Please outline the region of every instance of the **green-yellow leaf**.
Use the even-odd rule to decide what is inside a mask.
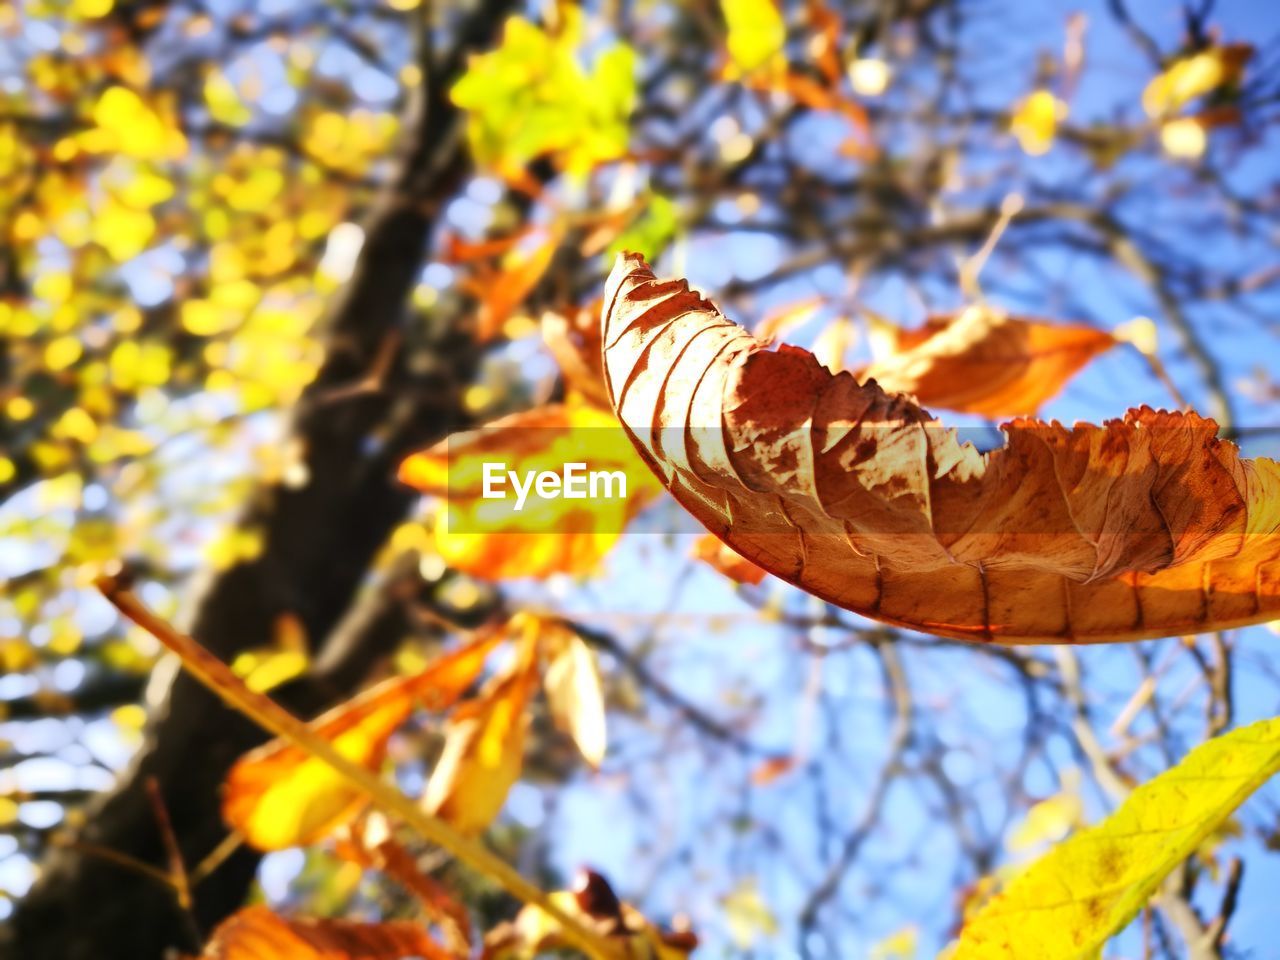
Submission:
[[[730,60],[727,76],[732,79],[761,71],[773,72],[785,68],[783,53],[786,37],[786,26],[776,0],[721,0],[721,7],[728,33],[726,42]]]
[[[1066,960],[1091,956],[1142,909],[1164,878],[1229,817],[1240,804],[1280,769],[1280,717],[1235,731],[1198,746],[1177,766],[1136,789],[1110,818],[1058,845],[1009,884],[1008,888],[966,923],[952,960],[972,960],[1007,957],[1022,960]]]
[[[545,30],[521,17],[509,17],[498,49],[472,58],[465,73],[451,89],[452,102],[468,111],[468,135],[475,160],[505,175],[514,176],[531,160],[551,155],[567,170],[583,175],[594,165],[624,156],[627,147],[629,118],[636,99],[634,50],[623,42],[599,52],[589,73],[578,58],[584,35],[582,11],[566,4],[558,30]]]

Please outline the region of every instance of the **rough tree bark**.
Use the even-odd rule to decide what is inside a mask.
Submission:
[[[300,487],[260,485],[243,509],[241,523],[263,531],[262,555],[212,577],[195,604],[189,632],[223,658],[270,641],[280,615],[291,614],[303,623],[317,664],[309,674],[279,690],[280,698],[298,712],[312,714],[355,690],[372,666],[404,633],[404,576],[392,576],[381,589],[361,592],[372,560],[412,501],[394,480],[395,465],[408,450],[446,435],[466,422],[459,398],[478,360],[478,348],[455,324],[441,323],[432,343],[416,349],[411,372],[400,327],[439,213],[469,168],[458,116],[446,93],[468,53],[490,43],[514,0],[486,0],[453,31],[450,51],[431,51],[424,35],[424,82],[406,120],[397,171],[365,220],[366,241],[353,276],[332,304],[322,336],[326,352],[322,367],[293,412],[288,433],[304,452],[308,482]],[[97,852],[106,849],[163,869],[167,858],[146,784],[155,779],[188,867],[200,863],[227,836],[219,812],[219,785],[233,759],[262,739],[262,733],[182,673],[154,681],[164,692],[155,697],[145,745],[114,791],[92,803],[72,844],[59,846],[46,856],[39,881],[16,907],[0,957],[27,960],[158,960],[174,948],[194,952],[211,927],[242,903],[259,857],[241,847],[198,884],[191,912],[182,910],[166,886]]]

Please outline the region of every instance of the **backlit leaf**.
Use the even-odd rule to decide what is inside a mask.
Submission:
[[[695,544],[692,553],[694,557],[707,563],[722,574],[739,583],[757,585],[763,580],[767,572],[740,555],[713,534],[708,533],[699,538]]]
[[[363,806],[362,795],[326,764],[281,740],[274,740],[241,757],[228,774],[223,790],[223,816],[228,825],[239,831],[250,844],[261,850],[275,850],[316,842],[353,817]],[[487,632],[466,645],[433,661],[423,672],[415,676],[390,678],[312,721],[311,728],[329,740],[344,756],[371,769],[378,769],[385,756],[387,741],[418,703],[436,711],[450,706],[478,676],[488,655],[503,636],[497,632]]]
[[[477,833],[485,829],[501,811],[509,791],[519,777],[523,762],[525,736],[529,720],[526,709],[537,675],[537,659],[526,649],[520,658],[507,673],[494,677],[477,697],[459,705],[450,717],[446,728],[444,749],[428,783],[423,805],[429,812],[446,820],[462,833]]]
[[[629,135],[628,121],[636,99],[634,50],[624,43],[616,43],[599,53],[589,74],[578,59],[583,35],[583,12],[574,4],[559,5],[559,29],[545,30],[517,15],[507,20],[500,46],[492,52],[472,57],[466,72],[449,91],[454,103],[468,111],[468,135],[475,160],[510,177],[534,159],[548,155],[556,156],[568,170],[584,174],[596,164],[624,156]]]
[[[563,626],[552,622],[549,629],[555,636],[544,636],[543,642],[547,650],[548,661],[543,671],[543,681],[552,718],[558,728],[569,735],[590,767],[599,768],[606,752],[606,732],[605,709],[600,677],[594,654],[581,638]]]
[[[721,9],[727,28],[726,43],[730,61],[727,71],[729,80],[757,73],[778,74],[785,72],[784,46],[786,39],[786,28],[777,0],[721,0]]]
[[[170,114],[126,87],[114,85],[106,88],[93,108],[92,115],[96,128],[82,135],[82,139],[93,152],[116,152],[139,159],[173,159],[183,155],[187,148],[186,140]]]
[[[1175,767],[1135,790],[1110,817],[1053,848],[966,922],[952,960],[1015,958],[1022,960],[1051,960],[1090,957],[1143,908],[1167,875],[1188,856],[1256,790],[1280,769],[1280,719],[1269,719],[1199,745]]]
[[[232,915],[214,931],[201,956],[205,960],[401,960],[408,957],[417,957],[423,960],[456,960],[451,954],[429,937],[424,927],[411,922],[360,923],[342,920],[307,919],[287,919],[262,906],[250,906]]]
[[[1041,405],[1057,394],[1069,379],[1092,358],[1116,345],[1113,336],[1092,327],[1012,317],[988,307],[973,306],[951,318],[932,318],[917,343],[858,372],[859,379],[873,378],[885,391],[912,395],[923,405],[992,417],[1035,414]]]
[[[1066,115],[1066,105],[1047,90],[1037,90],[1027,96],[1016,105],[1010,119],[1010,130],[1017,139],[1024,152],[1032,156],[1046,153],[1050,148],[1056,135],[1057,123]]]
[[[1178,634],[1272,620],[1280,608],[1280,463],[1240,459],[1235,445],[1216,439],[1216,425],[1191,413],[1166,413],[1143,408],[1100,426],[1019,420],[1005,426],[1006,446],[982,455],[909,400],[821,367],[810,352],[785,346],[774,353],[679,282],[659,282],[640,258],[620,258],[606,288],[604,327],[606,384],[621,421],[645,460],[681,504],[732,548],[764,569],[842,607],[891,623],[962,639],[1008,642],[1096,642]]]
[[[1251,44],[1235,43],[1206,49],[1177,59],[1147,85],[1142,96],[1143,107],[1148,116],[1155,118],[1166,117],[1176,112],[1193,99],[1212,92],[1224,86],[1237,85],[1240,81],[1244,67],[1255,51]]]

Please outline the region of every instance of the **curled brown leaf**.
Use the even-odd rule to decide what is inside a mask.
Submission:
[[[1234,445],[1217,439],[1215,423],[1195,415],[1139,408],[1101,426],[1020,420],[1005,425],[1006,444],[986,454],[963,442],[909,399],[823,368],[809,352],[786,346],[773,352],[679,281],[659,282],[640,256],[622,255],[607,284],[604,315],[605,377],[616,412],[642,457],[680,503],[733,549],[764,569],[840,606],[889,623],[951,637],[1010,643],[1116,641],[1217,629],[1274,619],[1280,612],[1280,464],[1242,459]]]

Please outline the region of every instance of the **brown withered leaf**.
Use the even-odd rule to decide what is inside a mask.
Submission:
[[[222,811],[225,822],[259,850],[277,850],[314,843],[349,821],[364,807],[364,796],[328,765],[280,738],[244,754],[231,768],[223,785]],[[487,631],[459,649],[439,657],[418,675],[388,679],[320,716],[309,725],[348,758],[372,770],[381,765],[390,736],[405,722],[417,702],[435,711],[450,706],[478,676],[489,653],[506,635],[497,630]]]
[[[568,915],[616,943],[620,956],[658,960],[685,960],[698,946],[698,938],[692,931],[664,929],[649,921],[631,905],[620,900],[604,877],[592,870],[579,869],[572,890],[553,891],[548,898]],[[561,950],[566,945],[559,922],[539,906],[531,904],[524,907],[512,922],[501,924],[486,935],[481,960],[523,960]]]
[[[756,585],[762,582],[766,572],[755,564],[743,557],[713,534],[705,534],[696,541],[691,554],[694,558],[705,562],[724,575],[738,583]]]
[[[1094,357],[1118,343],[1110,334],[1087,326],[1013,317],[988,307],[974,306],[950,317],[932,317],[920,330],[900,332],[897,352],[859,371],[859,380],[875,379],[886,392],[912,395],[923,405],[991,417],[1034,415],[1044,403],[1059,393],[1068,380]]]
[[[406,957],[418,957],[424,960],[458,960],[458,955],[448,951],[432,940],[421,926],[405,921],[370,923],[322,919],[287,919],[262,906],[251,906],[235,913],[216,928],[201,955],[201,960],[399,960]]]
[[[1098,427],[1017,420],[1005,426],[1006,445],[985,455],[966,444],[908,399],[822,368],[810,353],[788,346],[771,351],[679,281],[659,282],[638,255],[622,256],[606,287],[604,326],[606,384],[620,419],[642,456],[680,503],[721,539],[758,566],[835,604],[886,622],[949,637],[1010,643],[1116,641],[1217,629],[1274,619],[1280,612],[1280,464],[1240,459],[1235,445],[1216,439],[1216,424],[1195,415],[1139,409]]]

